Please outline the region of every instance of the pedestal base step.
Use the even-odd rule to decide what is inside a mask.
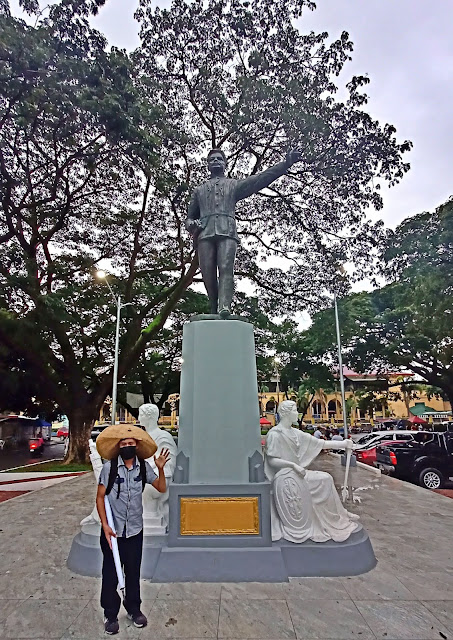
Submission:
[[[300,544],[283,541],[277,542],[268,547],[248,548],[215,548],[195,547],[189,548],[167,547],[166,536],[158,537],[145,537],[143,555],[141,577],[156,582],[287,582],[289,577],[333,577],[358,575],[373,569],[377,563],[370,540],[366,531],[362,528],[343,543],[332,542],[316,543],[310,541]],[[101,576],[102,555],[97,537],[90,540],[88,535],[77,534],[74,539],[67,562],[68,569],[76,573],[89,576]]]

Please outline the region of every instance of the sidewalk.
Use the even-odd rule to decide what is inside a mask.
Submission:
[[[192,583],[157,585],[142,581],[143,612],[150,618],[146,629],[135,629],[120,612],[120,638],[139,638],[150,640],[167,638],[202,639],[259,639],[278,640],[297,638],[305,640],[350,639],[453,639],[453,500],[408,484],[357,469],[353,477],[356,498],[361,499],[350,508],[360,516],[369,533],[379,562],[375,570],[360,577],[295,579],[285,584],[202,584]],[[52,487],[29,493],[0,504],[0,640],[34,639],[95,640],[105,638],[99,601],[100,579],[77,577],[66,569],[65,563],[74,534],[78,531],[80,520],[92,511],[95,489],[92,474],[87,474]],[[344,471],[333,457],[323,455],[316,466],[333,474],[337,484],[341,483]]]
[[[25,472],[21,473],[5,472],[0,472],[0,503],[18,495],[19,495],[40,489],[47,488],[68,480],[76,476],[82,475],[88,472],[44,472]]]

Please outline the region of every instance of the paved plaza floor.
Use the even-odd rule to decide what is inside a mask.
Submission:
[[[362,469],[356,469],[353,476],[355,502],[350,509],[359,514],[370,535],[378,561],[378,567],[364,576],[348,578],[298,578],[282,584],[237,583],[231,584],[190,583],[157,585],[142,580],[143,612],[148,616],[149,624],[145,629],[135,629],[121,612],[118,638],[167,639],[258,639],[279,640],[294,638],[310,640],[347,639],[453,639],[453,499],[386,477],[380,477]],[[93,476],[89,474],[0,503],[0,639],[67,640],[95,640],[105,638],[99,601],[100,579],[75,576],[64,566],[74,535],[79,529],[79,521],[92,511],[95,490]],[[315,466],[333,474],[339,487],[344,471],[333,456],[322,455]]]

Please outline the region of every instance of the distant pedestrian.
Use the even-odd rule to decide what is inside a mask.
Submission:
[[[331,441],[343,441],[344,438],[341,436],[338,429],[335,429],[331,439],[333,440]]]
[[[324,439],[324,435],[323,434],[318,427],[313,434],[315,438],[320,439]]]
[[[147,625],[147,619],[140,609],[140,573],[143,545],[143,512],[142,493],[146,483],[151,484],[158,491],[162,493],[166,492],[166,482],[164,468],[170,457],[168,449],[163,449],[160,456],[154,459],[159,475],[156,475],[146,459],[152,456],[157,450],[156,444],[146,431],[134,426],[125,424],[107,427],[97,438],[96,446],[101,457],[108,460],[101,470],[96,500],[96,504],[102,525],[100,543],[103,556],[101,606],[104,610],[104,629],[107,634],[113,635],[119,632],[118,614],[121,604],[121,599],[117,591],[118,581],[112,550],[112,537],[117,538],[120,557],[125,576],[125,597],[123,603],[135,627],[143,627]],[[108,495],[114,521],[114,530],[108,525],[104,499]]]

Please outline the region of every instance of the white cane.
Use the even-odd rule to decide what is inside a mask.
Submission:
[[[119,552],[117,538],[111,535],[112,550],[116,571],[118,579],[118,585],[122,593],[124,600],[124,592],[125,586],[124,579]],[[107,495],[104,498],[107,521],[111,529],[115,531],[113,516],[110,504]]]
[[[348,495],[348,480],[350,465],[351,458],[352,452],[352,448],[348,448],[346,454],[346,463],[345,476],[343,488],[342,493],[342,501],[345,503]]]

